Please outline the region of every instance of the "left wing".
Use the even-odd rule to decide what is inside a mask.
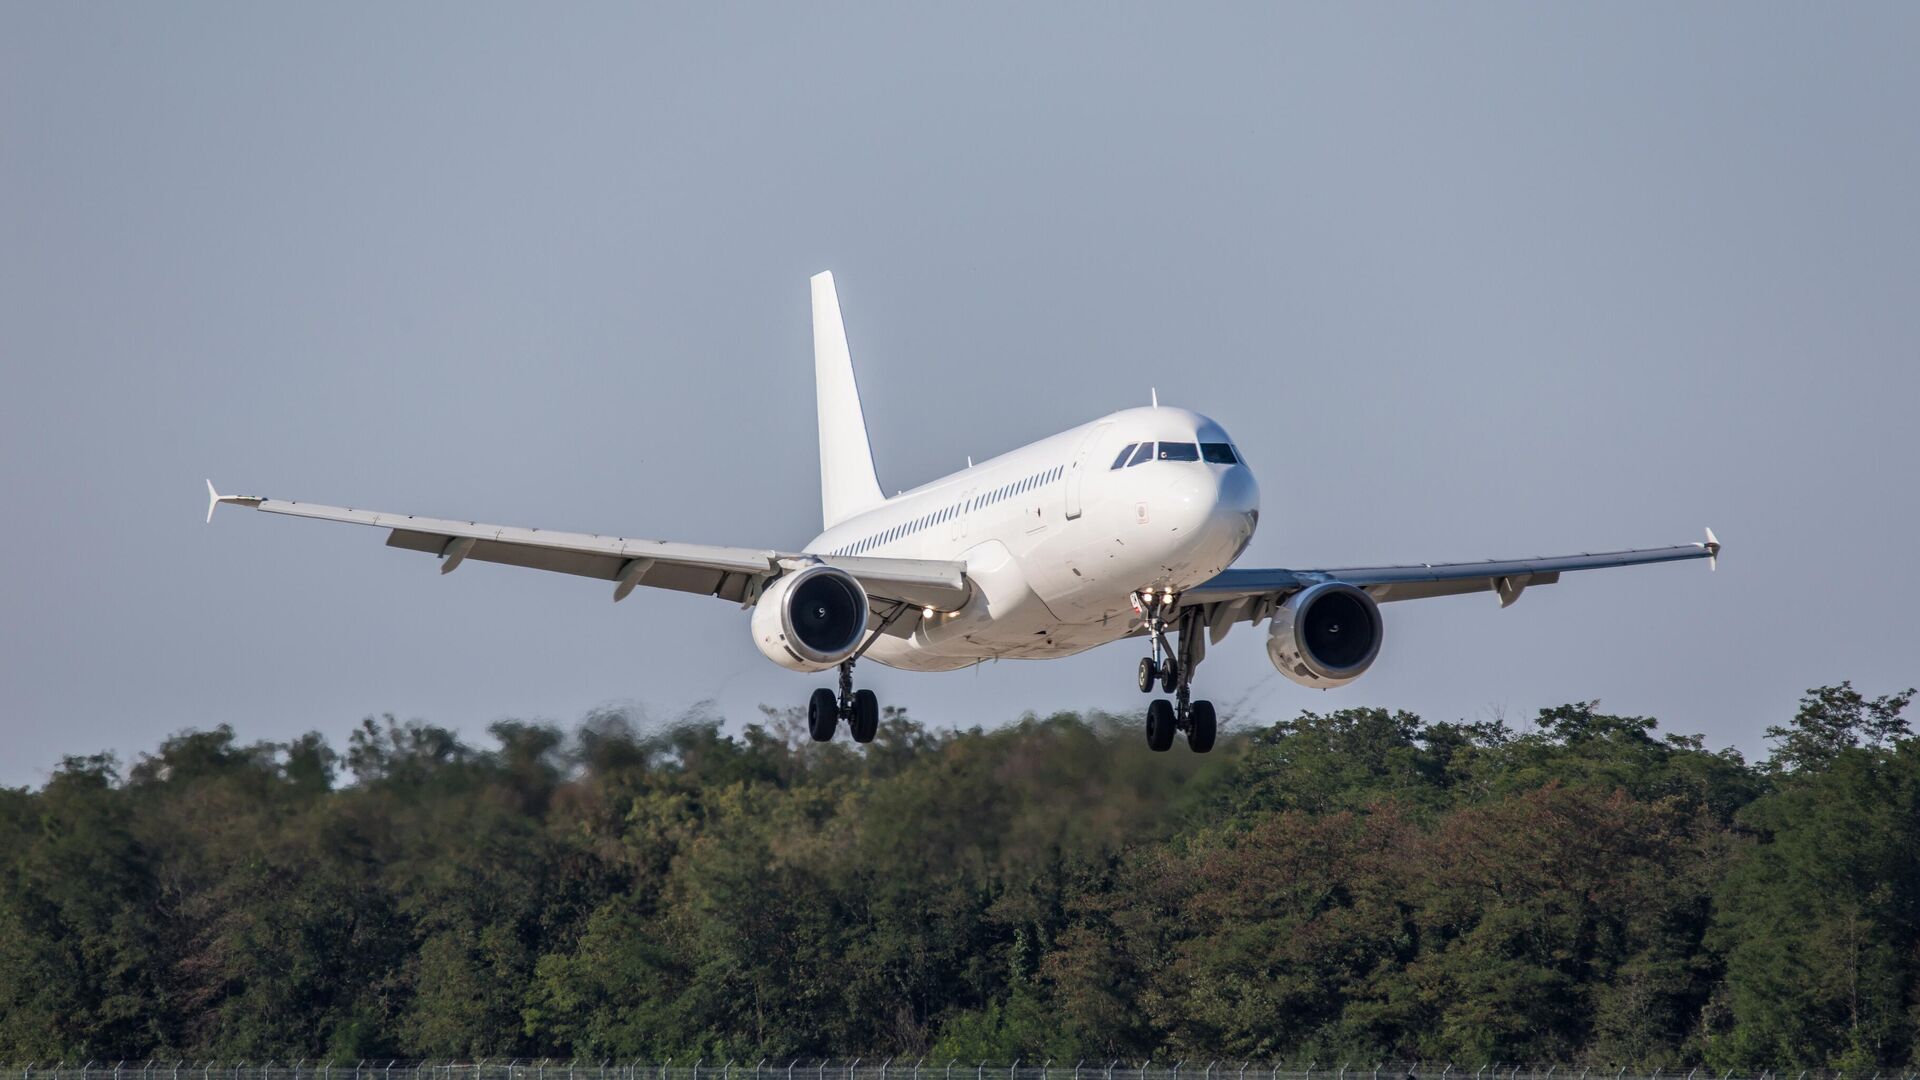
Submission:
[[[1216,643],[1234,622],[1263,619],[1295,592],[1321,582],[1337,581],[1360,587],[1381,602],[1489,591],[1498,593],[1502,608],[1511,605],[1527,587],[1556,583],[1563,572],[1705,558],[1715,567],[1721,544],[1709,528],[1704,542],[1669,547],[1514,560],[1313,570],[1261,569],[1229,569],[1179,595],[1180,607],[1204,606],[1212,638]]]
[[[449,573],[468,559],[563,573],[617,582],[612,599],[621,601],[639,585],[709,595],[751,606],[767,582],[792,569],[819,562],[845,569],[865,587],[878,615],[894,616],[886,631],[900,636],[911,632],[923,608],[953,610],[964,604],[970,592],[963,562],[838,556],[596,535],[458,521],[249,496],[219,495],[209,480],[208,521],[220,503],[241,505],[272,513],[390,529],[387,546],[436,554],[441,560],[440,573]]]

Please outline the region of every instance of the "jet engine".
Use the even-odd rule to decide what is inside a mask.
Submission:
[[[1269,656],[1276,669],[1294,682],[1311,688],[1328,689],[1348,684],[1366,671],[1377,656],[1383,636],[1383,625],[1376,601],[1364,591],[1346,583],[1328,582],[1312,586],[1290,597],[1272,616],[1268,645]]]
[[[779,577],[766,587],[757,601],[751,619],[751,630],[756,646],[769,659],[783,667],[799,672],[814,672],[832,668],[850,656],[861,645],[868,628],[868,596],[859,582],[845,571],[825,565],[815,565]]]

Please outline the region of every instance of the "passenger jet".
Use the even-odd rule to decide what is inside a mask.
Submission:
[[[838,689],[814,689],[807,708],[811,738],[829,741],[843,720],[857,743],[875,738],[880,708],[871,689],[853,689],[854,663],[864,657],[894,668],[948,671],[996,658],[1059,658],[1125,638],[1145,645],[1136,681],[1142,693],[1163,692],[1146,708],[1145,738],[1152,751],[1166,751],[1181,732],[1194,752],[1208,752],[1216,739],[1216,710],[1190,691],[1207,648],[1239,623],[1267,623],[1267,654],[1281,674],[1306,687],[1327,689],[1353,682],[1373,664],[1384,640],[1380,603],[1484,591],[1510,606],[1527,588],[1556,583],[1563,572],[1705,558],[1712,566],[1721,546],[1710,529],[1704,541],[1680,546],[1519,560],[1306,570],[1234,567],[1259,523],[1259,491],[1251,468],[1225,429],[1203,414],[1155,403],[1109,414],[888,499],[877,479],[834,281],[824,271],[811,279],[823,531],[799,551],[719,546],[511,527],[218,493],[208,481],[208,522],[221,502],[280,514],[388,528],[387,546],[437,555],[443,575],[471,559],[603,579],[618,602],[642,586],[711,595],[749,609],[752,640],[769,661],[798,672],[838,671]]]

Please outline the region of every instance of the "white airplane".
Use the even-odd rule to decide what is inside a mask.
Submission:
[[[470,559],[612,580],[616,602],[641,585],[720,597],[750,609],[753,643],[772,662],[802,673],[839,668],[839,690],[815,689],[808,704],[810,734],[826,742],[844,720],[857,743],[875,738],[880,710],[872,690],[852,688],[856,660],[921,671],[952,670],[995,658],[1058,658],[1121,639],[1144,638],[1150,653],[1138,665],[1137,687],[1174,696],[1150,702],[1144,729],[1151,750],[1167,751],[1179,731],[1197,753],[1213,747],[1217,722],[1211,702],[1191,699],[1192,679],[1207,650],[1239,622],[1269,621],[1267,651],[1277,670],[1296,683],[1321,690],[1348,684],[1371,667],[1383,642],[1381,602],[1490,590],[1508,607],[1529,587],[1554,583],[1568,571],[1717,557],[1718,539],[1672,547],[1518,560],[1314,570],[1230,568],[1255,533],[1260,501],[1252,471],[1223,427],[1197,412],[1157,405],[1118,411],[888,499],[877,480],[833,278],[825,272],[811,278],[823,531],[800,551],[726,547],[500,526],[218,493],[209,480],[208,522],[221,502],[282,514],[390,528],[387,546],[436,554],[443,575]]]

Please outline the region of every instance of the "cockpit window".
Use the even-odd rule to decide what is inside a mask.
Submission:
[[[1176,442],[1160,442],[1158,456],[1159,460],[1168,461],[1191,462],[1199,460],[1198,449],[1194,443]]]
[[[1109,469],[1119,469],[1125,465],[1130,454],[1132,454],[1138,444],[1129,443],[1118,454]]]
[[[1237,457],[1234,450],[1230,444],[1223,442],[1201,443],[1202,460],[1211,463],[1232,465],[1237,463]]]
[[[1154,442],[1144,442],[1139,444],[1136,451],[1126,464],[1130,467],[1152,458],[1154,450]]]

